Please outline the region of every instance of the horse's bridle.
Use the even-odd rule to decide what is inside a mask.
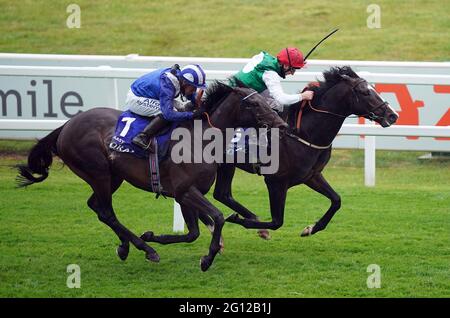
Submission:
[[[352,116],[347,116],[340,114],[324,110],[321,110],[312,106],[311,101],[304,100],[301,105],[299,113],[297,119],[296,128],[299,129],[301,124],[301,118],[303,109],[307,105],[312,110],[319,113],[323,113],[343,118],[354,118],[363,117],[373,121],[382,117],[374,114],[374,112],[381,107],[386,105],[388,103],[385,101],[383,101],[369,112],[364,114]],[[359,78],[356,82],[351,85],[351,91],[356,98],[356,102],[359,102],[358,94],[354,91],[356,87],[363,83],[367,83],[366,79]],[[343,95],[339,100],[345,97],[347,95]],[[329,91],[328,91],[323,95],[325,96]]]
[[[371,110],[370,112],[365,114],[352,116],[347,116],[340,114],[324,110],[316,109],[318,108],[313,107],[310,100],[308,101],[304,100],[301,104],[298,114],[297,113],[296,126],[297,132],[300,132],[301,120],[304,109],[306,105],[312,110],[319,113],[323,113],[338,117],[345,118],[355,118],[362,117],[366,118],[370,120],[375,120],[383,117],[375,115],[375,111],[381,107],[386,105],[388,102],[384,101]],[[313,148],[318,149],[327,149],[332,145],[325,146],[321,146],[315,145],[295,135],[290,135],[299,141]],[[359,85],[363,83],[367,83],[366,79],[360,78],[356,82],[351,85],[351,92],[355,95],[357,104],[359,101],[358,95],[355,91],[355,88]],[[347,95],[343,95],[338,101],[339,101]],[[329,90],[323,95],[325,96],[329,91]]]
[[[355,115],[355,117],[347,116],[351,118],[363,117],[373,121],[382,117],[374,114],[374,112],[381,107],[387,105],[387,101],[383,100],[380,104],[376,106],[369,112],[365,114],[359,115]],[[358,95],[355,91],[355,88],[359,85],[363,83],[367,83],[367,85],[369,85],[365,79],[359,78],[356,82],[351,88],[352,93],[355,95],[357,104],[359,101]],[[383,112],[384,116],[385,112]]]

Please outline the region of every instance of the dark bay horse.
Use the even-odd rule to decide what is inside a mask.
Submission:
[[[154,249],[119,222],[114,212],[112,204],[112,195],[120,186],[124,180],[136,187],[146,191],[151,191],[148,160],[139,158],[129,153],[121,153],[110,150],[108,146],[114,133],[116,123],[121,112],[110,108],[95,108],[78,115],[39,141],[30,151],[27,165],[19,165],[19,185],[26,186],[46,179],[53,155],[57,156],[77,175],[92,187],[93,193],[87,201],[88,206],[96,213],[100,221],[106,224],[114,231],[121,241],[116,253],[123,261],[128,257],[130,241],[137,249],[144,251],[148,260],[158,262],[160,257]],[[219,242],[224,221],[222,213],[204,197],[214,183],[218,163],[181,163],[175,164],[170,157],[160,164],[160,177],[164,195],[175,198],[180,204],[189,232],[185,235],[167,235],[158,237],[160,243],[192,242],[199,236],[198,221],[198,214],[213,219],[214,227],[208,255],[201,257],[201,269],[206,272],[220,248]],[[253,127],[282,127],[286,125],[259,94],[254,94],[253,90],[242,88],[233,88],[220,83],[215,83],[208,89],[206,99],[203,104],[206,111],[209,115],[209,121],[203,120],[203,132],[208,126],[208,122],[220,130],[246,125]],[[185,121],[179,126],[189,130],[193,134],[193,121]],[[169,150],[176,144],[176,140],[171,142]],[[204,148],[206,142],[201,139],[200,143]],[[190,156],[192,162],[194,155],[192,150]]]
[[[398,118],[398,114],[381,97],[367,81],[361,78],[349,67],[331,69],[323,73],[325,79],[316,87],[310,87],[315,93],[313,100],[310,104],[299,103],[290,107],[287,121],[291,129],[291,133],[287,133],[280,141],[280,160],[278,173],[263,176],[269,193],[272,220],[268,222],[260,222],[255,214],[250,211],[234,199],[232,195],[231,186],[236,167],[251,173],[256,173],[252,164],[224,164],[218,169],[214,194],[214,198],[226,205],[245,218],[240,218],[236,213],[230,216],[226,221],[239,224],[247,228],[265,229],[259,231],[260,237],[269,238],[268,229],[276,230],[283,224],[286,195],[289,188],[296,185],[304,184],[319,193],[327,197],[331,202],[331,206],[318,222],[305,228],[300,235],[309,236],[325,228],[341,205],[341,198],[326,181],[322,173],[331,156],[331,145],[346,118],[352,114],[376,121],[383,127],[387,127],[393,124]],[[201,219],[207,224],[212,221],[207,219]]]

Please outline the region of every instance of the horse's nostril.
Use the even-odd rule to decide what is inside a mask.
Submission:
[[[397,120],[398,116],[394,114],[390,114],[388,117],[388,119],[391,124],[395,122]]]

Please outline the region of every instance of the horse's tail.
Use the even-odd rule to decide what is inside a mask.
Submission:
[[[52,158],[53,154],[58,155],[56,144],[58,138],[64,126],[64,125],[55,130],[45,137],[39,140],[37,144],[33,146],[33,147],[29,153],[27,164],[23,164],[15,166],[18,170],[19,174],[16,178],[18,187],[24,187],[36,183],[44,181],[48,176],[48,172],[49,168],[52,163]],[[41,175],[36,177],[33,174]]]

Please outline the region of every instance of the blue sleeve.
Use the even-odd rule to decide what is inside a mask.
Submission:
[[[192,119],[194,113],[190,112],[179,112],[175,111],[173,105],[173,101],[175,97],[175,88],[169,79],[162,75],[160,85],[160,105],[162,114],[164,118],[169,121],[182,121]]]

